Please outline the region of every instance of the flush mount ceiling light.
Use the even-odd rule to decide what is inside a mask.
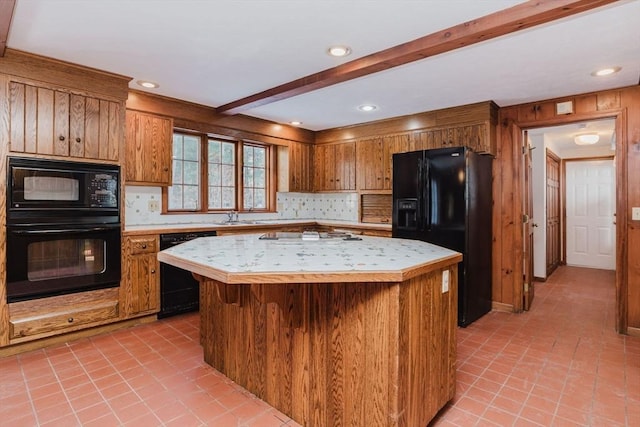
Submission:
[[[376,106],[372,104],[363,104],[358,107],[358,110],[365,112],[369,112],[373,111],[377,109],[377,106]]]
[[[601,77],[611,75],[616,73],[620,71],[622,67],[616,66],[614,67],[609,67],[597,70],[592,72],[591,75],[597,77]]]
[[[338,57],[342,57],[347,56],[351,53],[351,49],[347,46],[332,46],[327,49],[327,53],[331,56]]]
[[[159,86],[159,84],[149,81],[142,80],[138,80],[136,83],[140,86],[147,88],[158,88]]]
[[[574,140],[575,144],[580,145],[591,145],[597,143],[599,140],[599,135],[596,133],[585,133],[587,134],[582,134],[575,136]]]
[[[293,121],[289,122],[289,123],[294,126],[298,126],[302,124],[302,122],[300,121]]]

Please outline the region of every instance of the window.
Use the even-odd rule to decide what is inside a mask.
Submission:
[[[205,135],[175,132],[173,139],[173,166],[172,185],[163,191],[166,201],[166,212],[199,212],[239,210],[244,211],[266,211],[271,209],[275,198],[274,174],[275,170],[275,158],[273,146],[259,143],[228,140]]]
[[[265,209],[267,197],[266,190],[267,171],[266,162],[266,150],[264,147],[244,144],[243,149],[243,184],[244,194],[243,201],[245,210],[261,209]]]

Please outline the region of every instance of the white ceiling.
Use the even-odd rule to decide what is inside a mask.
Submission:
[[[213,107],[217,107],[288,82],[520,3],[511,0],[90,0],[17,0],[7,43],[9,47],[133,77],[131,88],[142,89],[134,83],[139,79],[155,81],[161,86],[151,92]],[[638,84],[640,76],[640,0],[625,0],[591,11],[343,83],[248,110],[244,114],[283,123],[299,119],[308,130],[320,130],[492,99],[501,106]],[[324,52],[333,44],[348,44],[354,52],[345,59],[332,58]],[[589,74],[597,68],[615,65],[623,69],[612,77],[596,78]],[[368,114],[356,109],[363,103],[374,103],[380,108]]]

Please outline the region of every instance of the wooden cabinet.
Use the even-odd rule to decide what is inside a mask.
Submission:
[[[313,156],[314,158],[314,187],[315,191],[338,191],[355,190],[356,186],[356,148],[353,142],[348,143],[330,144],[325,144],[314,146]]]
[[[9,336],[11,344],[23,342],[63,333],[70,332],[112,322],[119,319],[118,288],[106,289],[11,303],[9,307],[10,316],[9,323]]]
[[[15,81],[9,81],[9,99],[10,151],[15,152],[115,161],[119,160],[119,151],[123,135],[124,103],[76,94],[52,88],[36,86]]]
[[[395,153],[405,152],[410,150],[410,138],[409,134],[402,134],[357,141],[357,159],[358,181],[358,189],[362,191],[373,190],[391,190],[393,173],[392,168],[393,163],[392,158]]]
[[[156,256],[159,248],[159,235],[145,235],[143,236],[128,236],[124,238],[123,282],[122,280],[121,298],[122,310],[125,316],[131,317],[143,314],[149,314],[158,312],[160,308],[160,280],[159,263]]]
[[[157,186],[169,186],[171,182],[173,123],[171,118],[161,117],[150,114],[127,110],[126,115],[125,171],[125,180],[127,184],[133,184]]]
[[[292,142],[289,146],[289,191],[294,192],[307,192],[312,190],[311,168],[312,160],[312,147],[308,144]]]
[[[471,147],[474,151],[485,154],[494,154],[496,141],[495,124],[491,124],[490,120],[482,123],[432,130],[426,130],[415,132],[412,136],[411,146],[413,150],[420,150],[463,146]]]

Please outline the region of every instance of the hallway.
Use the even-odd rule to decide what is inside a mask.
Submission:
[[[455,401],[443,410],[432,426],[640,426],[640,339],[617,335],[614,331],[614,306],[615,294],[613,272],[561,266],[545,283],[538,283],[532,311],[520,314],[492,312],[466,328],[458,330],[458,389]],[[198,316],[194,314],[170,318],[150,324],[11,357],[0,359],[0,420],[6,426],[180,426],[257,427],[298,426],[295,422],[238,387],[202,361],[202,352],[198,342]]]

